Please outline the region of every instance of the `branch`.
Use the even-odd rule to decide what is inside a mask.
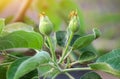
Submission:
[[[84,70],[91,70],[91,68],[89,67],[86,67],[82,68],[74,68],[68,69],[64,69],[63,72],[75,71]]]
[[[12,22],[16,22],[23,21],[23,16],[24,18],[25,14],[27,11],[32,2],[32,0],[23,0],[23,1],[19,9],[14,18]]]

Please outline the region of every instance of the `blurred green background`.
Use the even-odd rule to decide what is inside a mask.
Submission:
[[[83,34],[86,32],[86,33],[90,33],[92,29],[92,28],[96,27],[100,29],[102,33],[102,36],[98,39],[93,42],[93,44],[95,47],[97,49],[101,51],[109,51],[116,48],[120,48],[120,30],[119,32],[120,26],[120,0],[28,0],[31,1],[31,4],[28,10],[26,11],[25,16],[23,16],[25,22],[29,24],[34,26],[34,24],[39,24],[39,13],[44,11],[49,17],[53,23],[55,27],[55,31],[59,30],[65,30],[67,23],[68,25],[69,20],[68,16],[70,12],[70,11],[75,10],[77,9],[80,19],[81,26],[81,30],[80,33]],[[18,13],[21,6],[26,0],[0,0],[0,18],[6,18],[6,24],[11,23],[12,18]],[[27,19],[25,18],[26,16],[27,18]]]

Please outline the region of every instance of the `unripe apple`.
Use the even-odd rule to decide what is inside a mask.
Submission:
[[[79,30],[80,24],[79,18],[76,11],[72,11],[70,14],[70,18],[69,27],[70,30],[75,33],[76,32]]]
[[[50,35],[53,30],[53,25],[47,16],[43,13],[41,14],[40,15],[40,21],[39,28],[40,32],[44,35]]]

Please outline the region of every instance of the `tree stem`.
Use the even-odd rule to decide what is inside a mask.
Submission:
[[[72,47],[68,53],[67,53],[63,59],[63,60],[67,58],[71,52],[72,51]]]
[[[12,22],[24,21],[23,20],[23,18],[27,10],[31,4],[32,2],[32,0],[23,0],[22,4],[21,4],[20,8],[16,14]]]
[[[72,62],[71,65],[72,66],[81,62],[77,61],[74,61],[76,62]]]
[[[64,73],[71,79],[75,79],[73,76],[66,72]]]
[[[14,55],[8,54],[7,54],[9,56],[17,59],[20,58]]]
[[[7,65],[11,64],[13,62],[7,62],[9,63],[4,63],[0,64],[0,66]]]
[[[62,57],[61,57],[59,62],[57,63],[59,63],[63,62],[64,58],[66,55],[70,44],[73,37],[73,32],[71,33],[69,38],[65,49],[62,54]]]
[[[59,72],[55,74],[52,78],[53,79],[57,78],[56,77],[59,73]]]
[[[89,67],[85,67],[81,68],[74,68],[68,69],[64,69],[63,72],[75,71],[84,70],[91,70],[91,68]]]
[[[53,46],[53,45],[49,36],[47,36],[47,39],[49,46],[52,57],[52,59],[55,63],[57,59],[55,53]]]

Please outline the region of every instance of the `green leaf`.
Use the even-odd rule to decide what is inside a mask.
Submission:
[[[89,72],[85,74],[79,79],[102,79],[97,73],[93,72]]]
[[[73,49],[77,49],[85,47],[91,44],[92,41],[98,38],[101,34],[100,30],[96,28],[93,29],[93,34],[91,34],[84,36],[80,37],[76,40],[75,41],[73,45],[72,44],[73,48]]]
[[[96,62],[104,62],[113,58],[120,57],[120,49],[116,49],[114,50],[113,50],[110,52],[98,58]]]
[[[73,49],[77,49],[82,48],[88,45],[95,39],[93,34],[89,34],[91,35],[85,35],[87,36],[80,37],[75,41],[73,45],[72,44]]]
[[[59,73],[60,72],[49,65],[47,64],[49,63],[42,65],[37,68],[38,69],[38,73],[39,77],[48,76],[46,77],[51,79],[54,75]]]
[[[7,77],[8,77],[12,78],[15,74],[14,72],[18,71],[17,70],[17,69],[21,63],[31,57],[20,57],[22,58],[15,60],[17,61],[13,61],[15,62],[11,64],[7,72]],[[30,79],[35,76],[36,76],[37,72],[37,70],[34,70],[32,71],[27,74],[26,74],[22,77],[19,79]],[[0,77],[0,78],[5,79],[5,78]],[[2,72],[3,72],[3,71],[2,70]],[[7,78],[7,79],[8,79],[9,78]]]
[[[42,48],[43,40],[42,36],[38,33],[34,32],[30,32],[20,31],[17,31],[13,32],[5,36],[1,37],[0,38],[0,50],[3,50],[13,48],[28,48],[37,49],[41,49]]]
[[[96,39],[101,36],[101,33],[99,29],[95,28],[94,27],[93,31],[95,38]]]
[[[56,32],[56,34],[57,44],[61,46],[65,46],[66,40],[67,39],[66,36],[67,32],[65,31],[60,31]]]
[[[3,66],[0,66],[0,79],[6,79],[6,75],[7,67]]]
[[[37,68],[38,70],[39,77],[41,77],[45,75],[51,68],[52,67],[47,64],[44,65],[42,65]]]
[[[97,56],[96,54],[90,51],[86,51],[82,53],[79,59],[79,62],[84,63],[82,62],[87,62],[95,59]]]
[[[73,35],[73,37],[70,44],[72,46],[76,40],[80,37],[82,36],[78,35]]]
[[[79,48],[81,49],[77,49],[81,52],[84,52],[89,51],[94,53],[98,53],[97,52],[94,47],[90,44],[90,45],[87,46],[82,48],[83,49]],[[81,37],[80,35],[74,35],[70,44],[72,46],[77,39]]]
[[[22,62],[18,65],[17,64],[17,68],[16,65],[17,62],[14,62],[11,66],[8,71],[9,72],[7,76],[7,79],[18,79],[28,73],[32,71],[33,70],[34,70],[41,65],[42,65],[49,62],[50,58],[49,54],[47,53],[49,52],[42,51],[38,52],[40,51],[37,51],[36,55],[32,56],[34,57],[29,58]],[[12,70],[14,69],[14,66],[15,68],[16,66],[16,70]],[[11,77],[11,73],[10,73],[11,71],[13,75]]]
[[[47,64],[43,65],[42,65],[38,67],[38,71],[39,77],[48,76],[46,77],[51,79],[54,75],[59,73],[59,71],[55,69],[54,69],[50,66]]]
[[[5,19],[1,19],[0,17],[0,35],[1,33],[2,32],[5,25]]]
[[[12,23],[5,26],[4,29],[5,34],[6,33],[10,33],[15,31],[24,30],[22,31],[32,32],[33,31],[33,27],[24,23],[20,22],[15,22],[17,23]]]
[[[30,57],[23,57],[21,58],[16,60],[12,63],[8,69],[7,73],[7,77],[6,75],[7,79],[13,79],[14,76],[16,71],[17,71],[18,68],[21,63],[29,58]]]
[[[44,64],[38,67],[37,70],[38,68],[38,73],[39,77],[48,76],[46,77],[51,79],[54,75],[59,73],[59,71],[52,67],[47,63],[45,64]]]
[[[22,77],[19,79],[32,79],[36,76],[38,75],[37,69],[36,69],[32,71],[27,74],[26,74]],[[38,79],[38,77],[36,78]]]
[[[57,70],[55,68],[48,76],[48,78],[52,78],[61,73]]]
[[[107,72],[120,77],[120,63],[119,65],[120,61],[119,58],[120,60],[120,49],[118,49],[111,51],[111,52],[106,54],[102,56],[97,59],[96,63],[88,65],[94,70],[99,70]]]
[[[99,54],[97,50],[96,50],[92,44],[91,44],[79,50],[82,52],[89,51],[94,53],[98,55]]]

